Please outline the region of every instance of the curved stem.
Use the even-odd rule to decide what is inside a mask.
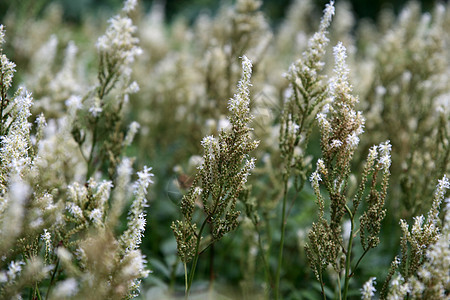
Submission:
[[[284,192],[282,208],[282,212],[281,231],[281,236],[279,249],[278,258],[278,263],[275,282],[275,299],[279,299],[279,286],[281,269],[283,254],[284,240],[285,236],[286,218],[286,206],[287,198],[288,180],[286,180],[284,184]]]
[[[350,275],[351,278],[354,274],[359,264],[365,255],[366,255],[370,248],[367,248],[364,252],[360,257],[357,262],[354,268],[353,269],[352,273]]]

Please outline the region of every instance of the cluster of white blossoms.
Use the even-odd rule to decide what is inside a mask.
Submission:
[[[147,191],[148,186],[153,182],[152,177],[155,175],[150,172],[152,168],[149,168],[145,165],[143,170],[137,173],[139,179],[133,184],[135,199],[131,206],[128,217],[128,228],[122,236],[121,241],[126,253],[138,249],[145,231],[146,220],[145,217],[146,217],[145,208],[148,206],[146,197]]]
[[[376,290],[374,286],[376,283],[376,279],[375,277],[371,277],[363,286],[361,290],[362,298],[364,300],[370,300],[375,294]]]
[[[127,75],[131,70],[129,68],[131,63],[133,63],[136,56],[142,54],[142,49],[137,46],[139,39],[133,36],[137,29],[137,27],[133,25],[132,21],[129,17],[117,15],[109,20],[110,25],[107,29],[105,34],[98,39],[96,46],[100,53],[105,53],[109,54],[111,59],[116,60],[122,64],[122,68],[128,68],[123,70]]]
[[[26,167],[31,167],[31,159],[29,156],[29,150],[31,146],[29,140],[31,124],[28,121],[28,117],[31,115],[30,108],[33,102],[33,99],[30,93],[21,90],[19,96],[15,97],[13,105],[14,109],[10,113],[12,116],[12,120],[7,133],[0,138],[0,143],[1,147],[0,156],[1,164],[5,167],[1,169],[1,171],[4,178],[10,177],[4,172],[8,173],[12,171],[16,174],[23,175],[22,169]]]

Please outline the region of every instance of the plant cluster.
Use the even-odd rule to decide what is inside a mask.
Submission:
[[[86,14],[77,25],[65,23],[63,10],[54,2],[39,15],[21,12],[18,5],[7,12],[0,28],[0,299],[176,299],[181,298],[254,299],[447,299],[450,294],[450,205],[448,196],[450,169],[450,5],[437,3],[431,12],[423,12],[419,4],[411,1],[398,15],[386,8],[376,22],[354,18],[349,3],[330,1],[321,13],[311,0],[294,0],[284,19],[275,25],[265,17],[260,0],[243,0],[218,4],[216,13],[201,11],[192,21],[181,17],[166,23],[163,4],[154,1],[148,14],[138,0],[125,0],[121,10],[108,21]]]

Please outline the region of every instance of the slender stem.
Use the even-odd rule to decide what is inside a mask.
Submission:
[[[320,265],[318,270],[321,289],[322,294],[323,298],[323,300],[326,300],[326,297],[324,289],[324,284],[322,274],[322,270],[320,269]]]
[[[42,299],[40,293],[38,285],[38,284],[36,281],[35,288],[35,293],[34,293],[36,297],[35,299],[41,300]]]
[[[185,294],[186,300],[188,296],[186,295],[188,295],[187,290],[188,292],[187,286],[188,288],[188,280],[187,269],[187,265],[185,261],[183,264],[184,265],[185,281]]]
[[[348,287],[349,287],[350,275],[351,254],[352,250],[353,236],[354,224],[353,215],[347,205],[345,205],[345,209],[346,209],[350,216],[351,223],[351,227],[348,245],[346,257],[345,276],[343,299],[345,300],[347,299]]]
[[[200,229],[197,239],[195,251],[195,254],[190,272],[189,280],[187,285],[185,297],[187,300],[189,296],[190,288],[191,288],[195,272],[198,259],[200,253],[199,252],[200,243],[202,235],[202,233],[207,223],[208,218],[205,218]]]
[[[283,254],[284,240],[285,236],[286,218],[286,206],[287,198],[288,180],[285,180],[284,185],[284,191],[282,209],[281,233],[281,237],[280,242],[278,257],[278,264],[276,273],[275,290],[275,299],[279,299],[279,286],[281,269]]]
[[[341,274],[338,274],[337,278],[338,284],[338,288],[339,298],[340,300],[342,299],[341,288],[341,282],[340,278]]]
[[[352,273],[350,275],[351,278],[354,274],[359,264],[365,255],[366,255],[370,248],[367,248],[364,252],[360,257],[357,262],[354,268],[353,269]]]
[[[45,299],[47,300],[50,294],[51,289],[53,285],[57,271],[59,266],[59,263],[60,261],[58,257],[55,268],[53,272],[49,286],[47,292],[46,297]]]

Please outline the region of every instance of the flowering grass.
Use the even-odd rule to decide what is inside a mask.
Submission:
[[[447,299],[450,294],[449,212],[450,140],[450,52],[450,6],[436,3],[433,11],[424,13],[416,2],[408,3],[398,16],[388,10],[383,11],[376,23],[353,19],[349,4],[329,2],[323,10],[308,0],[295,0],[285,18],[275,27],[263,14],[260,0],[242,0],[220,6],[214,15],[203,11],[191,22],[181,17],[167,24],[162,5],[157,3],[147,12],[138,0],[127,0],[109,21],[88,15],[77,25],[65,23],[60,6],[51,3],[41,14],[24,18],[17,6],[6,14],[0,34],[0,299],[329,299]]]

